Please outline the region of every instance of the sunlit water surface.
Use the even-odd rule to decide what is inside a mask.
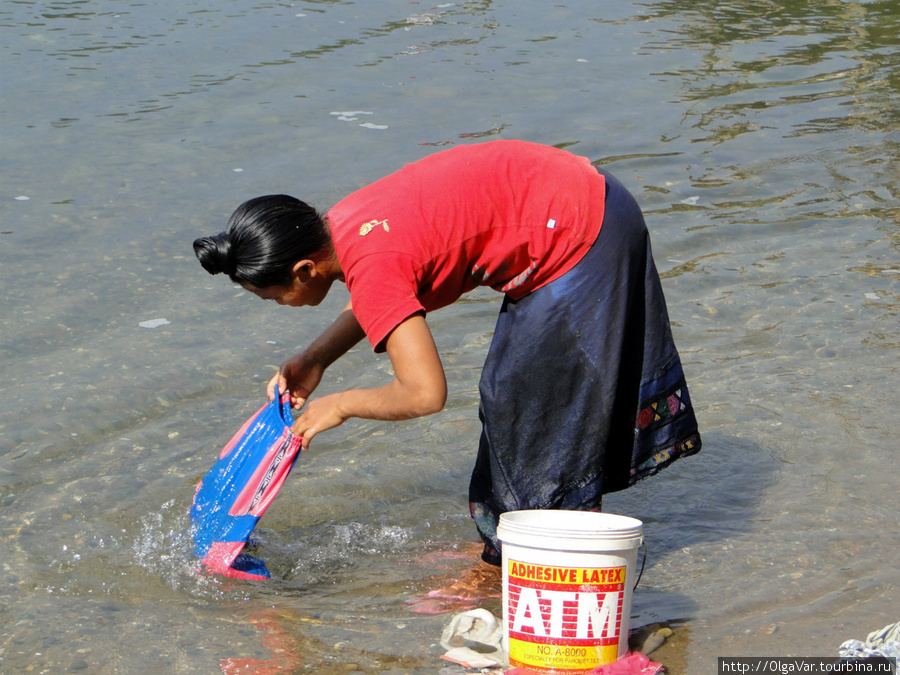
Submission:
[[[447,368],[451,399],[440,415],[399,424],[352,421],[317,438],[258,527],[259,550],[274,574],[265,584],[203,576],[192,555],[187,512],[196,484],[235,429],[261,404],[264,382],[278,364],[317,335],[347,299],[341,288],[317,311],[271,306],[201,271],[189,246],[195,237],[218,232],[237,203],[259,194],[288,191],[325,208],[364,183],[441,148],[493,138],[520,138],[567,148],[616,173],[644,206],[705,442],[703,453],[605,502],[605,509],[644,519],[649,559],[633,605],[633,625],[669,624],[676,634],[655,656],[676,673],[712,672],[720,655],[835,655],[839,643],[896,621],[898,600],[896,474],[900,269],[900,114],[900,10],[895,2],[595,2],[306,2],[18,0],[0,6],[2,89],[0,100],[0,531],[5,547],[0,588],[0,668],[5,672],[264,672],[452,673],[437,643],[447,617],[410,614],[406,602],[469,568],[475,533],[467,515],[466,488],[478,436],[477,381],[500,298],[483,291],[429,318]],[[361,346],[332,368],[322,391],[377,385],[389,377],[389,363]]]

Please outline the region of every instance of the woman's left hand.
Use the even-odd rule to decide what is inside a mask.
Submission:
[[[296,417],[291,429],[292,433],[302,437],[302,450],[308,450],[311,441],[318,433],[341,425],[349,417],[342,413],[340,406],[341,393],[336,393],[312,400],[307,403],[301,414]]]
[[[386,349],[391,361],[395,377],[389,384],[373,389],[352,389],[308,401],[292,427],[292,433],[303,436],[302,447],[308,449],[310,442],[318,433],[338,426],[351,417],[379,420],[404,420],[435,413],[442,409],[447,397],[446,380],[437,350],[424,316],[417,314],[405,320],[393,330],[386,340]]]

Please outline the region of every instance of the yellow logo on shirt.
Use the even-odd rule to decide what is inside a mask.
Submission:
[[[389,231],[388,220],[380,220],[374,219],[366,223],[361,226],[359,232],[360,236],[365,236],[370,232],[377,226],[382,226],[387,233]]]

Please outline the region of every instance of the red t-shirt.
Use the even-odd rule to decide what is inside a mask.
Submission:
[[[569,271],[584,255],[598,236],[604,213],[605,180],[585,158],[548,146],[518,141],[494,141],[442,151],[414,163],[347,196],[327,212],[334,244],[350,294],[354,313],[375,349],[382,352],[389,332],[415,313],[432,311],[455,302],[463,293],[484,284],[518,299]]]

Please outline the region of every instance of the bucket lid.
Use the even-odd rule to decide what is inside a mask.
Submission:
[[[501,542],[541,549],[594,550],[613,550],[638,547],[642,540],[643,522],[635,518],[608,513],[561,510],[523,510],[504,513],[500,516],[497,535]]]

